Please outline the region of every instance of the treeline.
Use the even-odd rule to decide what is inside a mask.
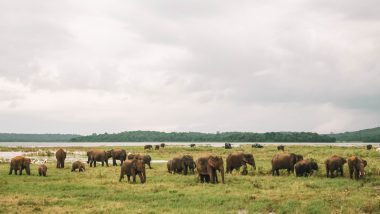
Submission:
[[[341,133],[337,134],[330,134],[329,136],[337,139],[337,141],[353,141],[372,142],[380,142],[380,127],[376,127],[378,128],[366,129],[358,131]]]
[[[71,139],[74,142],[335,142],[335,138],[327,135],[320,135],[316,133],[306,132],[273,132],[263,133],[241,132],[226,132],[213,134],[211,133],[187,132],[171,132],[171,133],[152,131],[130,131],[114,134],[94,134],[87,136],[82,136]]]
[[[79,137],[81,135],[65,134],[25,134],[5,133],[0,133],[0,142],[68,142],[73,138]]]

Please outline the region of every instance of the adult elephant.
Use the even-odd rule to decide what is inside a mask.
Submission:
[[[23,157],[24,156],[17,156],[11,159],[9,175],[11,175],[13,170],[14,170],[16,176],[17,175],[17,171],[19,171],[19,175],[22,175],[22,171],[25,169],[27,175],[30,175],[30,169],[31,159]]]
[[[336,172],[336,176],[343,176],[343,167],[346,162],[347,162],[346,159],[336,155],[334,155],[327,159],[326,159],[324,163],[325,163],[327,177],[329,177],[333,178],[334,176],[334,172]]]
[[[122,165],[125,160],[126,160],[127,156],[126,150],[122,149],[112,149],[108,151],[108,155],[109,153],[111,158],[112,156],[113,166],[117,166],[116,160],[120,160],[120,165]]]
[[[234,152],[234,153],[229,154],[226,160],[226,173],[232,173],[232,172],[234,169],[239,170],[243,165],[243,169],[242,174],[244,175],[248,174],[247,165],[247,164],[251,165],[255,170],[256,168],[255,161],[253,155],[249,153],[238,152]]]
[[[231,143],[225,143],[225,149],[232,149],[232,147]]]
[[[190,144],[190,148],[191,146],[192,148],[197,146],[195,145],[197,144]]]
[[[188,155],[184,155],[180,157],[176,157],[169,161],[168,160],[167,166],[169,173],[182,173],[186,176],[189,170],[193,173],[194,173],[195,165],[195,163],[192,156]]]
[[[205,182],[209,183],[211,179],[211,183],[218,183],[217,172],[218,171],[220,171],[222,179],[222,183],[225,183],[224,178],[224,165],[222,157],[218,156],[208,155],[209,156],[204,156],[197,159],[196,164],[196,166],[201,183]]]
[[[161,143],[160,146],[162,148],[164,148],[166,146],[165,143]]]
[[[123,178],[124,178],[124,175],[127,175],[128,179],[128,182],[130,182],[130,176],[132,176],[134,184],[136,181],[136,174],[139,176],[141,184],[146,182],[146,178],[145,163],[140,159],[132,159],[134,160],[129,160],[125,161],[121,167],[121,171],[119,181],[120,183]]]
[[[279,176],[279,170],[282,169],[287,169],[289,175],[290,172],[294,173],[294,166],[298,161],[303,160],[303,156],[301,155],[297,155],[293,153],[283,153],[281,154],[277,154],[273,157],[271,162],[272,164],[272,175],[274,176],[276,171],[277,176]]]
[[[134,154],[128,154],[128,160],[139,159],[143,160],[144,164],[147,164],[148,165],[150,169],[152,169],[151,165],[151,161],[152,159],[150,155]]]
[[[359,179],[364,177],[365,174],[364,169],[366,167],[367,163],[367,161],[361,158],[356,156],[351,156],[353,157],[348,158],[348,163],[350,178],[353,179],[353,174],[355,178],[355,179]]]
[[[153,149],[153,146],[151,145],[145,145],[144,148],[144,150],[148,150],[146,149],[150,150]]]
[[[159,150],[160,149],[160,145],[155,145],[155,150]]]
[[[366,145],[367,150],[370,150],[374,147],[370,144]]]
[[[66,153],[61,147],[58,151],[57,149],[55,156],[56,154],[57,163],[56,168],[64,168],[64,164],[66,157]]]
[[[100,150],[93,150],[88,153],[90,161],[90,167],[94,166],[95,168],[96,166],[96,162],[101,162],[102,164],[103,167],[105,162],[107,167],[108,167],[108,160],[110,156],[110,153],[108,151]]]
[[[312,174],[314,170],[318,170],[318,164],[313,160],[300,160],[294,165],[294,169],[297,177],[304,176],[308,176]]]
[[[278,148],[276,149],[284,151],[285,146],[284,145],[280,145],[276,147]]]

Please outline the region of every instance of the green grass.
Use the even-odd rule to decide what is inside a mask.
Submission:
[[[277,151],[274,146],[268,146],[262,149],[252,149],[248,145],[231,150],[226,150],[222,148],[202,147],[193,148],[181,147],[168,147],[162,150],[145,152],[152,156],[153,160],[166,160],[180,154],[192,154],[195,158],[206,153],[213,153],[221,155],[225,158],[227,154],[235,150],[250,152],[254,154],[258,169],[253,174],[249,166],[249,175],[243,176],[236,172],[226,175],[226,184],[202,184],[198,182],[196,175],[172,175],[167,172],[165,164],[152,163],[153,169],[147,169],[147,184],[129,184],[125,181],[118,182],[120,167],[101,167],[91,168],[87,166],[85,173],[70,173],[70,164],[66,164],[65,169],[55,169],[55,162],[48,163],[48,177],[37,177],[37,165],[31,165],[32,176],[8,175],[9,165],[4,163],[0,165],[0,213],[26,213],[31,212],[54,213],[118,213],[122,212],[143,213],[299,213],[380,213],[380,153],[362,148],[287,146],[286,151],[303,154],[305,158],[313,158],[317,160],[320,167],[320,171],[308,178],[297,178],[293,175],[282,172],[280,177],[271,177],[270,172],[270,160]],[[325,179],[324,159],[334,154],[344,156],[359,155],[368,161],[368,165],[366,169],[367,177],[359,181],[349,180],[347,165],[345,165],[345,178]],[[144,152],[142,147],[126,147],[126,151]],[[23,148],[19,148],[15,150],[36,151],[39,149]],[[77,148],[68,148],[69,151],[86,150],[86,148]],[[9,148],[2,147],[0,151],[9,151]],[[50,148],[45,150],[56,150]]]

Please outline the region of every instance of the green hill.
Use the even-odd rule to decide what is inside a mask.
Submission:
[[[335,134],[329,134],[330,137],[332,137],[336,138],[337,141],[354,141],[373,142],[380,142],[380,127],[376,127],[376,128],[367,129],[351,132],[347,132]]]
[[[325,135],[320,135],[316,133],[306,132],[272,132],[264,133],[242,132],[230,132],[216,133],[182,132],[171,132],[171,133],[152,131],[129,131],[113,134],[95,134],[87,136],[82,136],[71,139],[74,142],[335,142],[335,138]]]
[[[77,137],[81,136],[80,135],[66,134],[26,134],[6,133],[0,133],[0,142],[66,142],[70,141],[70,139]]]

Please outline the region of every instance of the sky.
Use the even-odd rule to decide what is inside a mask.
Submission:
[[[363,1],[349,0],[310,0],[205,1],[198,0],[188,1],[104,1],[17,0],[0,2],[0,133],[68,133],[85,134],[134,130],[221,132],[226,131],[249,131],[256,132],[279,131],[309,131],[323,133],[350,131],[380,126],[380,12],[380,1],[374,0]]]

